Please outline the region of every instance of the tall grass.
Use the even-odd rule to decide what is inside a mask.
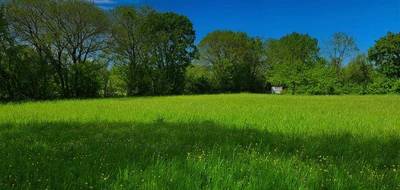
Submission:
[[[185,96],[169,97],[61,101],[0,105],[0,189],[187,189],[400,189],[400,96],[275,96],[250,94]]]

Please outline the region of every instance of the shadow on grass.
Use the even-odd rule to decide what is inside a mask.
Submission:
[[[234,160],[237,153],[255,152],[261,155],[271,155],[282,159],[294,157],[310,163],[353,166],[354,171],[366,165],[384,173],[391,165],[399,165],[400,155],[400,141],[399,136],[376,138],[356,137],[350,134],[301,135],[277,133],[248,128],[239,129],[218,125],[212,122],[192,123],[167,123],[160,120],[150,124],[136,123],[112,123],[108,122],[88,123],[59,122],[39,123],[31,123],[23,125],[5,124],[0,126],[0,188],[16,187],[25,189],[50,187],[55,188],[75,188],[88,183],[93,184],[95,188],[107,188],[107,182],[99,182],[104,178],[114,178],[120,169],[132,166],[144,170],[159,161],[179,160],[184,161],[188,154],[214,153],[219,159],[228,160]]]

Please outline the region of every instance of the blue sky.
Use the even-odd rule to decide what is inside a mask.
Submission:
[[[366,52],[368,48],[372,46],[376,40],[383,36],[389,31],[396,32],[400,32],[400,0],[93,0],[103,7],[111,7],[123,4],[148,5],[160,11],[173,11],[188,16],[193,23],[197,34],[197,42],[210,32],[219,29],[226,29],[245,32],[252,36],[260,37],[265,39],[270,38],[278,38],[286,34],[293,32],[307,33],[319,40],[322,48],[326,43],[334,32],[344,32],[354,37],[361,51]]]

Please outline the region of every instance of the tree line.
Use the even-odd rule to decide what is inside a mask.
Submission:
[[[5,101],[24,100],[37,100],[63,98],[75,98],[193,94],[212,93],[257,92],[262,93],[269,92],[272,86],[283,86],[286,93],[299,94],[373,94],[400,93],[400,33],[389,33],[378,40],[374,46],[369,49],[368,54],[359,53],[355,40],[344,33],[335,33],[326,47],[321,48],[318,40],[306,34],[292,33],[277,39],[264,39],[252,37],[243,32],[225,31],[215,31],[210,33],[196,45],[194,28],[190,20],[185,16],[170,12],[160,12],[148,7],[136,7],[124,6],[109,10],[103,10],[89,1],[79,0],[10,0],[3,4],[0,10],[0,99]]]

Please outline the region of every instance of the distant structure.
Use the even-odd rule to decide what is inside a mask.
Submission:
[[[273,94],[281,94],[283,90],[283,87],[279,86],[273,86],[271,90]]]

